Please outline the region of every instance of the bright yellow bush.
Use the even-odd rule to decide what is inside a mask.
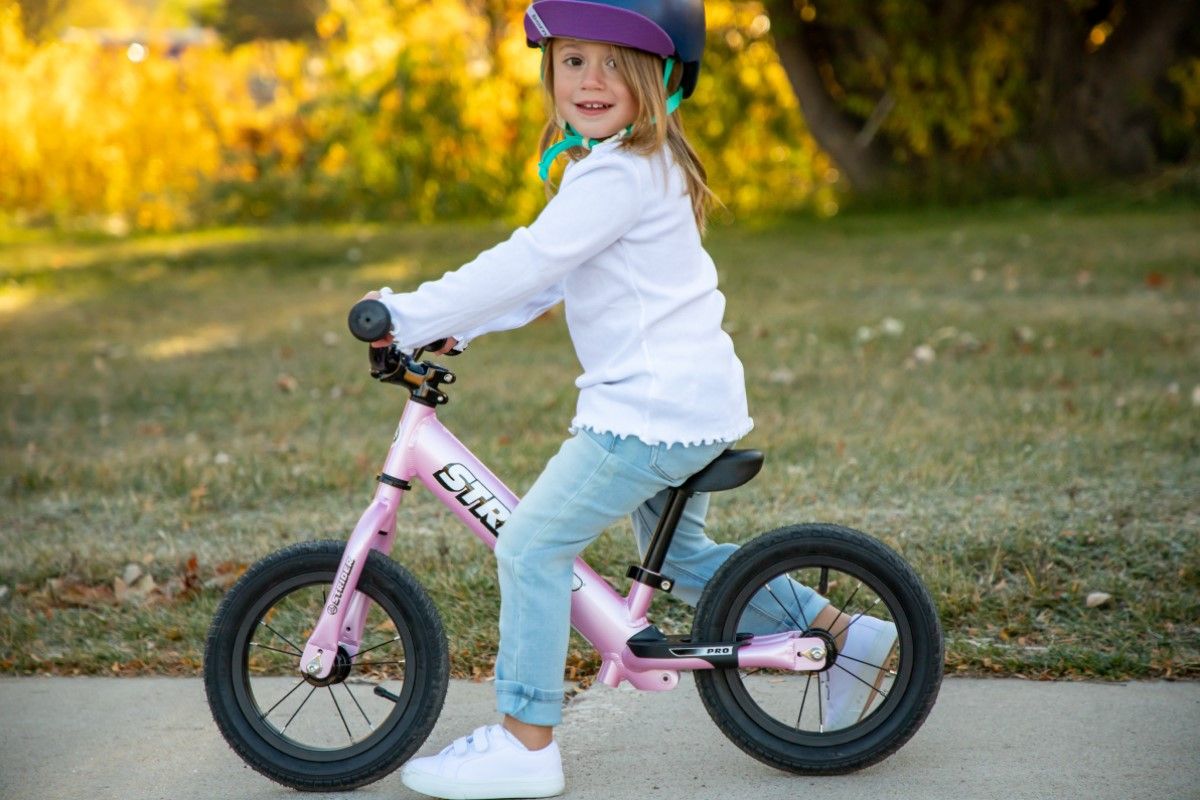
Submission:
[[[538,82],[538,55],[526,47],[520,17],[525,2],[491,0],[491,17],[466,0],[331,0],[317,24],[316,44],[258,42],[227,50],[215,44],[187,48],[176,57],[151,42],[142,61],[132,61],[124,48],[79,39],[34,45],[23,36],[17,4],[0,1],[0,222],[159,230],[224,222],[314,219],[416,219],[492,215],[528,220],[545,199],[534,168],[536,141],[546,115]],[[768,28],[759,2],[710,2],[710,46],[698,91],[680,113],[708,167],[713,188],[734,212],[749,213],[810,203],[830,209],[832,170],[805,132],[788,82],[765,36]]]
[[[111,217],[119,227],[163,229],[191,222],[191,200],[205,176],[212,174],[221,161],[220,134],[205,113],[213,84],[203,53],[189,53],[174,61],[152,51],[143,63],[134,63],[120,50],[90,42],[51,42],[36,48],[22,36],[16,4],[0,7],[0,107],[6,110],[0,117],[0,210],[19,221],[63,223],[83,217]]]

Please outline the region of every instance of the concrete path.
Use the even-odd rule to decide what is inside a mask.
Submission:
[[[795,777],[761,765],[727,742],[708,718],[687,676],[675,692],[650,694],[596,687],[577,696],[569,705],[560,731],[570,800],[657,798],[784,800],[872,800],[876,798],[971,800],[1042,798],[1200,800],[1200,683],[1042,683],[1013,680],[946,679],[938,703],[924,727],[904,748],[885,762],[854,775],[830,778]],[[419,797],[402,786],[396,773],[353,794],[305,795],[275,785],[243,765],[222,740],[208,712],[198,679],[0,678],[0,797],[4,800],[259,800],[315,797],[404,800]],[[421,753],[431,753],[481,723],[494,721],[490,684],[453,682],[441,721]]]

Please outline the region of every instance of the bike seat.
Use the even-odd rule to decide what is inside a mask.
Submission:
[[[704,468],[687,479],[680,487],[685,492],[711,492],[735,488],[748,482],[759,472],[763,464],[764,456],[760,450],[731,450],[724,452]]]

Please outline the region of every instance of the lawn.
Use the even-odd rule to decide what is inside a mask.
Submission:
[[[751,485],[715,498],[709,523],[714,539],[740,541],[789,522],[824,520],[867,530],[900,550],[929,584],[946,627],[948,671],[1051,677],[1200,676],[1200,208],[1183,205],[1101,208],[1064,201],[966,210],[907,211],[717,227],[708,239],[728,301],[727,324],[745,365],[756,428],[743,444],[767,450],[767,467]],[[370,381],[363,346],[345,332],[345,309],[366,290],[386,284],[400,290],[461,263],[506,234],[499,226],[449,224],[241,229],[118,240],[8,234],[0,252],[0,673],[196,673],[206,626],[221,593],[249,562],[283,545],[311,538],[344,538],[368,500],[402,403],[402,391]],[[485,337],[452,364],[460,379],[441,418],[520,495],[566,434],[578,370],[560,313],[553,313],[520,331]],[[488,675],[495,654],[497,587],[491,555],[418,489],[402,507],[395,557],[425,581],[448,625],[456,675]],[[589,552],[590,561],[618,584],[636,554],[626,527],[610,530]],[[575,640],[567,675],[585,677],[597,662],[582,640]],[[689,610],[664,598],[654,610],[667,627],[686,628]]]

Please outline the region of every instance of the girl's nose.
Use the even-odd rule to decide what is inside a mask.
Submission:
[[[601,63],[591,63],[586,66],[584,72],[582,79],[582,85],[588,87],[601,88],[604,83],[604,65]]]

